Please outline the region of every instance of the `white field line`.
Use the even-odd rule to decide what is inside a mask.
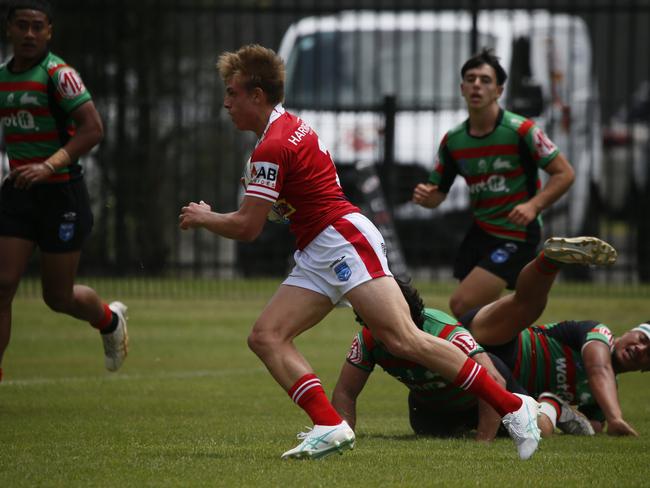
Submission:
[[[142,373],[129,374],[127,373],[107,373],[106,375],[98,376],[68,377],[36,377],[27,379],[11,380],[7,380],[0,382],[0,388],[4,388],[14,386],[32,386],[95,382],[110,381],[136,381],[158,379],[182,379],[208,377],[223,377],[255,373],[266,372],[266,369],[262,367],[246,368],[211,370],[179,371],[162,371],[150,374]]]

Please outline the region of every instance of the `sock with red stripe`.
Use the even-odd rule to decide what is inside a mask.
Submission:
[[[535,258],[535,268],[541,273],[547,275],[551,275],[559,272],[565,263],[558,261],[552,259],[545,256],[543,251]]]
[[[514,394],[507,391],[500,385],[488,374],[486,369],[481,366],[469,357],[465,362],[453,383],[454,385],[475,395],[486,402],[496,410],[502,417],[507,414],[518,410],[522,404],[522,400]]]
[[[551,421],[555,428],[557,421],[561,413],[561,405],[556,401],[551,398],[547,397],[539,398],[540,408],[540,412],[548,417]]]
[[[338,425],[343,421],[329,401],[323,389],[319,378],[313,374],[305,374],[289,389],[288,393],[294,403],[301,407],[309,416],[315,425]]]
[[[114,314],[107,304],[103,304],[104,314],[103,318],[99,322],[91,323],[91,327],[98,329],[103,334],[108,334],[114,332],[118,324],[118,318],[116,314]]]

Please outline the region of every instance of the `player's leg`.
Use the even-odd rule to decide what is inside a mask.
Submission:
[[[506,281],[494,274],[480,267],[474,267],[470,273],[461,281],[453,293],[448,304],[455,317],[460,317],[470,310],[492,302],[498,299],[503,291],[506,287]]]
[[[299,434],[300,444],[282,455],[282,459],[295,458],[317,459],[354,446],[354,433],[338,414],[329,401],[320,381],[305,358],[297,349],[293,341],[299,335],[321,321],[333,309],[333,304],[329,297],[307,288],[283,284],[279,288],[264,309],[254,325],[248,339],[248,344],[252,351],[260,358],[276,381],[285,389],[292,400],[308,414],[314,424],[310,431]]]
[[[43,299],[48,306],[56,312],[63,313],[87,322],[93,327],[100,331],[104,347],[106,368],[111,371],[119,369],[128,351],[128,336],[126,326],[126,307],[120,302],[114,302],[109,305],[103,302],[95,290],[87,286],[75,284],[75,280],[81,251],[63,252],[43,252],[41,258],[41,275]]]
[[[0,381],[2,376],[2,361],[4,353],[9,343],[11,333],[12,311],[12,302],[19,284],[21,278],[34,249],[34,243],[28,240],[12,237],[0,236]]]
[[[573,408],[570,404],[551,392],[544,392],[539,396],[538,400],[541,406],[540,411],[543,415],[539,416],[545,418],[546,425],[543,431],[543,435],[551,435],[557,426],[563,433],[574,435],[591,436],[595,434],[594,428],[587,417],[577,410]]]
[[[349,291],[346,296],[356,311],[368,326],[374,336],[384,344],[391,354],[416,362],[440,374],[455,385],[472,393],[485,401],[498,412],[517,445],[521,459],[526,459],[532,455],[536,449],[539,441],[539,431],[536,424],[537,412],[537,402],[532,398],[511,393],[507,391],[488,374],[487,370],[465,355],[449,342],[430,335],[417,328],[412,321],[407,304],[395,280],[391,277],[382,277],[364,283]]]
[[[305,288],[282,284],[267,304],[256,321],[248,338],[248,344],[252,351],[260,358],[276,381],[287,391],[294,385],[297,379],[304,375],[313,373],[311,367],[293,343],[294,338],[321,321],[333,309],[333,304],[327,296]]]
[[[611,264],[615,258],[616,252],[608,243],[594,237],[581,237],[572,239],[552,238],[546,241],[542,252],[522,269],[517,279],[514,292],[499,299],[481,308],[471,321],[471,333],[479,343],[485,345],[497,345],[506,343],[537,320],[544,310],[547,302],[549,293],[556,278],[563,265],[568,264],[582,264],[586,265]]]
[[[459,318],[469,311],[498,299],[505,288],[513,289],[518,274],[522,267],[535,256],[535,244],[507,240],[488,234],[476,225],[473,225],[465,237],[459,249],[454,266],[454,277],[460,280],[460,284],[451,297],[449,303],[450,309],[455,316]]]

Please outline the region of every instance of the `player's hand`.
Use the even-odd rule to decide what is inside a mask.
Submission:
[[[10,172],[9,179],[13,180],[14,187],[21,189],[29,189],[33,184],[46,181],[53,174],[51,169],[46,165],[42,163],[34,163],[17,167]]]
[[[517,225],[526,226],[531,222],[537,217],[538,213],[537,209],[534,204],[530,202],[526,202],[526,203],[518,205],[509,213],[508,218],[509,221]]]
[[[625,435],[638,436],[639,434],[626,421],[622,419],[607,420],[607,434],[614,436],[627,436]]]
[[[428,208],[431,208],[437,205],[437,201],[435,197],[439,186],[429,183],[419,183],[414,189],[412,198],[415,203]]]
[[[192,228],[201,227],[204,223],[207,216],[211,211],[211,206],[203,201],[201,200],[199,203],[191,202],[186,206],[182,207],[179,217],[179,224],[181,229],[186,230]]]

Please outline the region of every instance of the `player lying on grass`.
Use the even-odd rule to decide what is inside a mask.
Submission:
[[[477,429],[477,440],[488,440],[494,437],[499,426],[498,418],[492,410],[472,396],[458,389],[438,375],[415,363],[392,356],[365,327],[355,338],[334,391],[332,403],[354,429],[356,422],[356,401],[376,363],[409,388],[409,415],[412,428],[418,434],[446,436]],[[609,245],[595,238],[577,238],[572,240],[550,239],[546,242],[544,251],[523,269],[517,282],[516,291],[473,313],[471,324],[483,339],[506,337],[505,342],[538,317],[544,309],[549,291],[562,261],[580,264],[612,264],[617,253]],[[446,339],[485,366],[489,361],[483,350],[457,321],[444,313],[433,309],[425,309],[414,288],[403,284],[402,288],[415,321],[425,332]],[[584,431],[589,425],[584,417],[564,403],[557,402],[562,413],[550,412],[547,406],[538,420],[545,434],[550,435],[557,421],[559,427],[571,432]],[[508,389],[514,392],[524,391],[498,356],[491,356],[495,367],[486,366],[492,372],[497,369],[506,381]],[[542,399],[547,405],[552,398],[546,394]]]
[[[637,435],[636,431],[624,420],[617,393],[616,374],[650,369],[650,325],[644,323],[615,338],[607,326],[597,321],[589,320],[578,321],[572,320],[529,327],[541,314],[545,307],[550,289],[560,268],[565,264],[607,264],[615,260],[614,250],[594,238],[571,239],[554,239],[547,241],[543,254],[525,268],[518,279],[515,292],[461,317],[460,322],[486,350],[498,356],[512,372],[518,383],[541,403],[542,410],[551,421],[541,426],[544,434],[551,434],[555,421],[564,432],[587,435],[602,431],[605,423],[609,435]],[[565,420],[573,415],[569,404],[573,404],[590,419],[591,425],[577,418],[572,423]]]
[[[261,233],[268,217],[277,222],[287,223],[296,238],[295,266],[261,313],[248,338],[248,345],[294,402],[308,414],[314,424],[313,428],[299,435],[300,444],[282,454],[283,458],[316,459],[354,447],[354,432],[332,406],[311,366],[295,346],[293,339],[321,321],[339,302],[350,302],[375,335],[395,354],[423,364],[449,381],[485,400],[502,415],[522,459],[530,458],[537,448],[540,435],[535,420],[539,406],[531,397],[510,393],[495,382],[486,370],[448,342],[424,333],[413,322],[407,304],[388,267],[384,239],[376,228],[344,195],[330,154],[309,125],[283,108],[284,82],[284,63],[273,51],[258,45],[250,45],[219,56],[218,68],[225,85],[224,106],[238,130],[255,132],[258,140],[244,172],[245,195],[239,209],[226,213],[213,212],[206,202],[191,202],[180,210],[179,224],[182,229],[204,228],[225,238],[252,241]]]

